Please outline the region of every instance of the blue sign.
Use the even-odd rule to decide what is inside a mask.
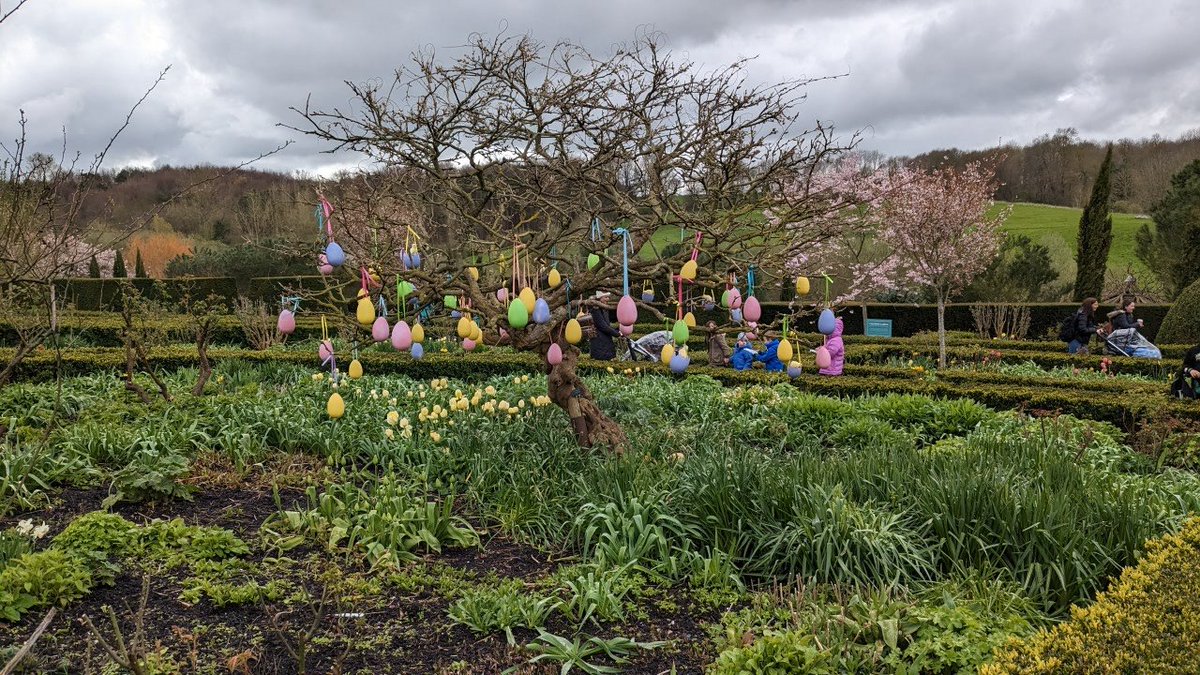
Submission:
[[[867,319],[865,326],[865,335],[877,337],[892,337],[892,331],[893,321],[889,319]]]

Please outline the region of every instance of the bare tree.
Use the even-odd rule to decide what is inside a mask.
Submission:
[[[416,284],[422,305],[454,293],[469,305],[491,343],[505,331],[512,347],[545,354],[575,312],[567,304],[567,284],[541,290],[553,312],[550,322],[513,331],[495,291],[514,282],[508,275],[514,252],[528,260],[536,286],[553,264],[569,281],[571,298],[585,298],[600,290],[623,292],[624,246],[629,249],[628,282],[667,281],[691,255],[690,246],[665,259],[658,255],[652,237],[663,229],[699,234],[707,266],[696,278],[697,289],[722,289],[730,272],[744,272],[750,265],[779,269],[803,247],[834,234],[811,218],[822,205],[805,191],[786,190],[855,143],[856,135],[840,143],[828,125],[818,122],[806,129],[798,120],[806,79],[759,86],[747,83],[745,59],[709,72],[664,50],[657,35],[646,34],[602,57],[566,41],[547,46],[527,36],[473,37],[449,60],[429,51],[417,51],[389,82],[351,83],[352,109],[296,109],[303,121],[291,127],[329,143],[332,151],[347,149],[368,155],[380,168],[343,182],[337,192],[339,241],[356,264]],[[573,417],[580,445],[625,446],[624,432],[601,411],[576,371],[578,351],[565,345],[563,362],[548,369],[551,399]],[[414,234],[426,245],[420,269],[404,269],[395,256]],[[582,262],[590,252],[601,261],[590,270]],[[661,320],[658,310],[643,304],[640,309]],[[769,223],[761,215],[769,208],[777,220]]]

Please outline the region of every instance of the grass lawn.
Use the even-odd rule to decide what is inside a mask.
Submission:
[[[1011,214],[1003,229],[1009,232],[1027,235],[1035,242],[1048,246],[1057,263],[1073,262],[1077,241],[1078,226],[1082,209],[1027,203],[1015,203]],[[1113,242],[1109,257],[1109,269],[1120,272],[1129,266],[1144,273],[1145,269],[1134,253],[1136,232],[1142,225],[1151,221],[1139,217],[1134,214],[1113,213]],[[1003,208],[1008,203],[997,203],[996,210]]]

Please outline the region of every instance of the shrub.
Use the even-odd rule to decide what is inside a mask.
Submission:
[[[994,662],[981,668],[982,675],[1087,673],[1110,674],[1138,672],[1157,673],[1196,673],[1196,657],[1200,652],[1200,595],[1195,591],[1200,585],[1200,518],[1187,521],[1179,533],[1147,542],[1145,556],[1137,565],[1124,570],[1119,579],[1090,606],[1073,608],[1070,620],[1023,640],[1014,640],[996,654]]]
[[[11,620],[17,620],[22,612],[32,607],[54,604],[64,605],[87,594],[92,589],[93,577],[86,564],[87,558],[72,556],[55,548],[43,551],[26,554],[11,562],[0,574],[0,591],[8,591],[6,595],[0,592],[0,615]]]
[[[1185,288],[1180,294],[1164,318],[1161,326],[1155,339],[1161,342],[1195,344],[1200,333],[1200,281],[1196,281]]]

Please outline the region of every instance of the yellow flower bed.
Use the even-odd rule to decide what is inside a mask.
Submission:
[[[1145,555],[1138,564],[1124,570],[1119,579],[1089,607],[1072,609],[1071,619],[1051,629],[1043,630],[1023,640],[1013,640],[997,652],[994,662],[981,668],[981,675],[1086,673],[1091,674],[1125,673],[1188,674],[1200,673],[1200,519],[1194,518],[1186,522],[1180,533],[1147,542]]]

